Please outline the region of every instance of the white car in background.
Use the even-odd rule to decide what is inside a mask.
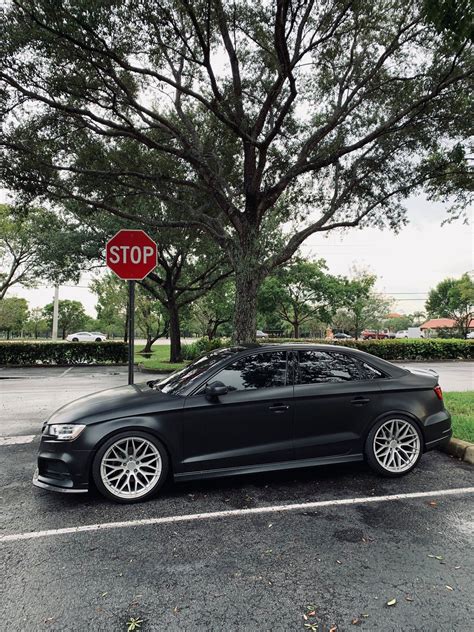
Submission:
[[[67,336],[66,340],[72,342],[99,342],[107,340],[107,335],[100,332],[77,332]]]
[[[474,339],[474,331],[470,331],[472,332],[468,332],[466,336],[466,339]]]
[[[257,330],[256,333],[256,338],[268,338],[269,336],[268,334],[260,330]]]

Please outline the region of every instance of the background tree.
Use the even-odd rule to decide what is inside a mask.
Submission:
[[[166,318],[166,313],[160,302],[155,299],[141,286],[136,294],[136,308],[135,319],[137,331],[145,336],[146,340],[145,346],[140,353],[145,354],[151,353],[153,344],[161,337],[168,336],[169,324]]]
[[[18,284],[27,287],[35,286],[40,279],[52,279],[62,281],[76,277],[75,271],[80,267],[80,249],[73,245],[79,246],[77,238],[55,213],[41,208],[27,208],[20,206],[0,205],[0,301],[10,288]],[[77,252],[77,265],[71,261],[71,249]]]
[[[97,295],[96,311],[101,330],[109,336],[121,335],[126,343],[127,335],[128,311],[127,313],[128,299],[127,284],[112,273],[108,273],[102,277],[94,279],[90,285],[91,291]]]
[[[435,288],[430,291],[426,305],[426,310],[431,317],[444,317],[453,319],[460,334],[465,337],[469,329],[470,322],[474,317],[474,282],[468,274],[464,274],[461,278],[457,279],[449,278],[443,280]]]
[[[0,299],[0,330],[6,333],[7,339],[10,339],[11,333],[21,333],[28,318],[28,304],[25,298],[12,297]]]
[[[352,278],[346,282],[344,293],[344,308],[343,313],[338,315],[339,321],[345,312],[346,320],[344,329],[348,329],[353,332],[355,338],[358,339],[361,333],[364,328],[377,329],[383,328],[385,319],[391,308],[392,300],[386,298],[374,291],[374,286],[377,280],[377,276],[361,269],[353,268],[352,274]]]
[[[401,331],[406,330],[413,325],[413,317],[410,315],[399,315],[401,316],[390,318],[386,318],[384,322],[384,327],[393,332]]]
[[[82,304],[78,301],[65,299],[66,300],[59,300],[58,324],[58,328],[61,333],[62,339],[65,339],[68,334],[76,332],[84,327],[84,324],[87,317]],[[43,309],[43,313],[48,322],[50,327],[52,327],[53,317],[53,303],[49,303]]]
[[[464,143],[469,109],[468,82],[473,70],[469,36],[461,29],[454,39],[436,26],[422,2],[383,0],[354,3],[336,0],[293,3],[289,1],[224,3],[220,0],[130,2],[52,3],[48,0],[25,0],[9,3],[4,10],[1,78],[5,83],[4,113],[5,184],[32,199],[70,200],[151,226],[198,228],[210,234],[233,268],[236,282],[235,339],[246,342],[255,339],[257,290],[272,270],[288,261],[306,238],[317,232],[368,224],[398,228],[405,220],[402,199],[440,174],[438,164],[428,158],[447,146]],[[161,218],[124,210],[123,201],[140,193],[168,209]],[[192,192],[195,202],[190,206],[182,203]]]
[[[297,259],[294,263],[282,267],[271,276],[266,279],[261,288],[259,295],[259,310],[263,313],[277,313],[281,320],[291,325],[295,339],[300,337],[300,328],[311,319],[317,319],[328,324],[341,301],[344,286],[342,280],[328,274],[326,262],[322,259],[314,262],[301,259]]]
[[[235,297],[235,287],[232,280],[227,280],[214,288],[192,304],[192,313],[194,318],[197,322],[200,329],[201,335],[206,336],[209,340],[213,340],[222,326],[232,322]]]
[[[28,319],[24,327],[25,333],[32,335],[36,340],[40,337],[46,337],[49,332],[49,325],[48,321],[44,316],[42,308],[37,307],[31,309],[29,313]]]

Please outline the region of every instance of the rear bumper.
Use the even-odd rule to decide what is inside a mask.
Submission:
[[[425,451],[440,447],[448,443],[452,435],[451,420],[451,416],[447,410],[444,410],[429,416],[424,422],[425,444]]]

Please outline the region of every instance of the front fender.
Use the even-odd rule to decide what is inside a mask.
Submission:
[[[139,415],[131,417],[119,418],[105,422],[99,422],[95,424],[90,424],[84,434],[91,451],[88,466],[90,470],[95,455],[102,445],[114,435],[124,431],[128,431],[139,430],[150,434],[159,439],[164,446],[168,453],[170,460],[171,467],[174,469],[176,465],[182,458],[182,423],[175,415],[157,414],[155,415]]]

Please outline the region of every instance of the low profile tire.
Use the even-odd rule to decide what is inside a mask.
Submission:
[[[169,460],[166,450],[161,442],[153,436],[145,432],[129,430],[113,436],[100,448],[95,456],[92,467],[92,474],[96,487],[103,496],[119,503],[132,503],[144,501],[155,495],[165,482],[169,468]]]
[[[75,337],[75,338],[72,339],[73,342],[78,342],[79,340],[79,339]]]
[[[421,457],[423,450],[423,439],[415,421],[402,416],[393,417],[384,419],[376,423],[369,433],[365,445],[365,453],[367,461],[371,468],[380,474],[387,477],[400,477],[411,471],[416,465]]]
[[[94,340],[97,342],[101,342],[102,340],[102,339],[98,337]]]

